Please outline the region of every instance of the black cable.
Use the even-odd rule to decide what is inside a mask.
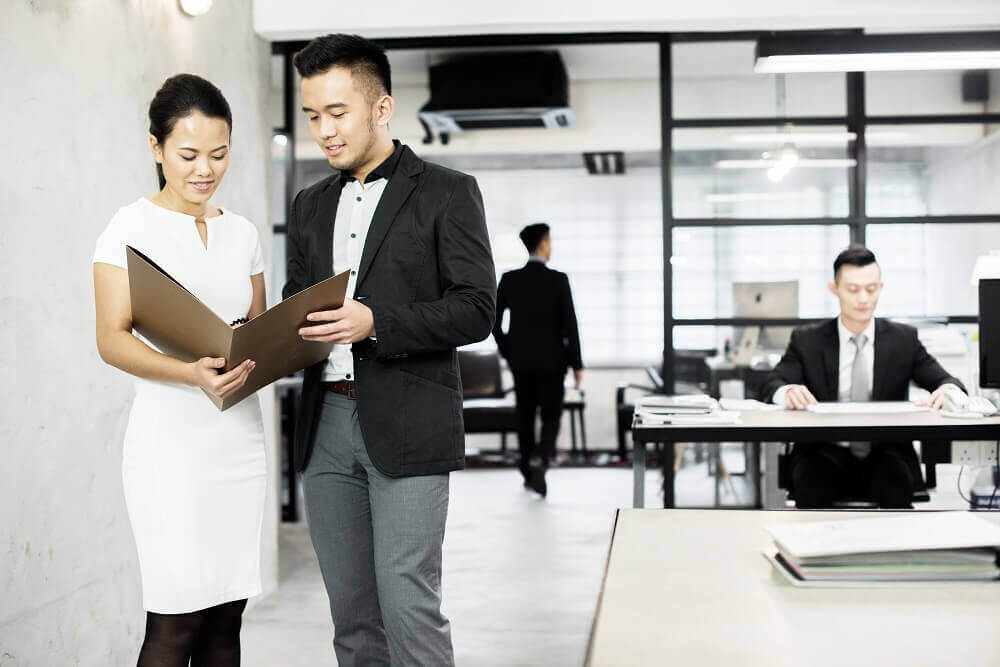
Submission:
[[[963,493],[961,487],[961,479],[963,471],[965,466],[962,466],[960,469],[957,480],[957,487],[958,493],[963,500],[964,501],[969,504],[970,508],[972,507],[972,503],[971,499],[966,497]]]
[[[998,440],[996,444],[996,448],[995,452],[996,456],[996,464],[995,469],[991,471],[994,483],[994,489],[990,497],[987,509],[993,509],[993,503],[998,491],[1000,488],[1000,440]]]

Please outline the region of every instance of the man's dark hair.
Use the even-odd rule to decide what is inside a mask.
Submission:
[[[529,253],[534,253],[543,239],[549,235],[550,231],[550,227],[544,223],[536,223],[527,226],[521,230],[519,235],[526,248]]]
[[[314,39],[294,56],[293,62],[301,77],[306,78],[325,73],[335,67],[342,67],[350,70],[355,84],[364,94],[368,102],[373,102],[382,95],[391,95],[391,75],[389,61],[383,48],[371,41],[357,35],[339,34],[329,34]]]
[[[183,73],[168,78],[157,91],[148,109],[149,133],[154,136],[161,147],[172,132],[177,121],[197,111],[208,118],[217,118],[225,121],[231,132],[233,123],[231,109],[225,97],[215,85],[203,78],[193,74]],[[161,190],[166,185],[161,165],[157,162],[156,169]]]
[[[845,265],[849,265],[861,267],[876,263],[876,258],[873,252],[861,244],[856,243],[852,244],[838,255],[833,264],[835,282],[841,268]]]

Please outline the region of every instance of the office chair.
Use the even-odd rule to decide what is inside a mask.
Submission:
[[[786,498],[794,501],[794,490],[791,477],[790,464],[791,450],[795,446],[791,443],[783,443],[784,451],[778,455],[778,487],[786,490]],[[927,485],[917,462],[912,461],[910,472],[914,482],[914,490],[911,502],[928,502],[930,498]],[[834,502],[834,507],[840,509],[863,509],[876,508],[877,505],[872,498],[861,496],[847,496]]]

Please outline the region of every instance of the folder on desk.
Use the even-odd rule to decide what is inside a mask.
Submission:
[[[225,372],[248,359],[254,359],[256,366],[241,389],[223,399],[205,393],[221,412],[274,381],[316,363],[329,356],[333,344],[304,341],[297,330],[305,324],[307,313],[341,307],[345,299],[349,273],[345,271],[296,294],[237,328],[233,328],[148,257],[130,246],[126,250],[133,323],[133,328],[164,353],[187,362],[204,357],[222,357],[226,359]]]
[[[861,582],[983,581],[998,579],[997,548],[1000,544],[1000,526],[968,512],[941,512],[889,517],[858,518],[833,521],[782,523],[766,527],[774,540],[777,552],[769,561],[801,581],[854,583]]]

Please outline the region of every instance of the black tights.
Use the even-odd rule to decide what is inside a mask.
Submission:
[[[240,649],[239,636],[241,625],[241,616],[248,600],[243,599],[218,605],[207,609],[188,613],[172,614],[147,613],[145,636],[138,659],[137,667],[188,667],[189,663],[191,667],[237,667],[240,662]]]

